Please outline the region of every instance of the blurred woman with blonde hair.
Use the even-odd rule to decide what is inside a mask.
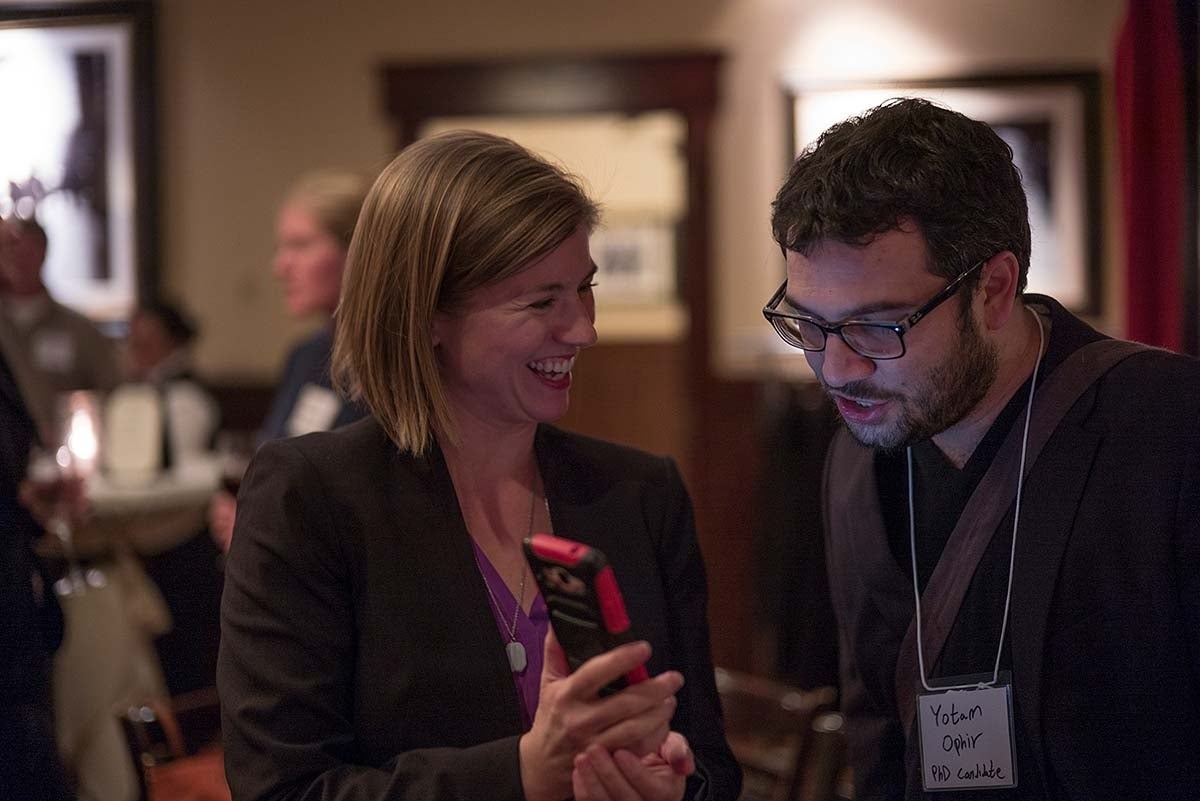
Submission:
[[[708,643],[705,579],[687,494],[673,461],[563,431],[549,424],[566,413],[575,359],[596,340],[590,236],[598,209],[572,177],[505,138],[459,130],[405,148],[378,178],[366,199],[350,251],[336,327],[334,377],[374,415],[340,430],[263,445],[247,473],[225,584],[219,684],[223,701],[227,773],[234,798],[481,799],[733,799],[739,794],[740,774],[724,739]],[[637,641],[592,658],[571,674],[522,554],[521,541],[535,531],[557,532],[604,550],[621,584]],[[601,687],[643,663],[652,678],[603,697]]]
[[[276,247],[271,269],[283,286],[288,313],[295,318],[316,317],[322,321],[318,330],[290,350],[269,412],[257,435],[259,442],[325,430],[357,420],[366,412],[360,404],[346,402],[334,391],[329,373],[333,340],[332,317],[338,303],[347,253],[368,183],[364,177],[356,173],[338,170],[320,170],[303,175],[288,191],[276,216]],[[236,501],[232,493],[223,490],[214,497],[209,509],[209,531],[221,549],[227,551],[236,515]]]

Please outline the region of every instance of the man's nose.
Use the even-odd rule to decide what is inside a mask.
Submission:
[[[852,382],[870,377],[877,368],[874,360],[861,355],[847,345],[839,335],[831,334],[827,337],[825,350],[810,355],[819,357],[817,364],[810,357],[810,363],[828,388],[837,388]]]

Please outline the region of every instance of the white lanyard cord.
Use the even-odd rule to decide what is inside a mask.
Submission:
[[[915,520],[911,446],[906,449],[908,477],[908,500],[910,531],[910,548],[916,619],[916,645],[922,685],[926,691],[958,690],[993,686],[998,682],[1000,665],[1010,609],[1018,523],[1019,519],[1032,405],[1045,342],[1044,327],[1037,313],[1025,306],[1033,315],[1039,331],[1039,350],[1032,376],[1026,411],[1017,486],[1005,605],[998,648],[991,681],[933,688],[928,684],[923,655],[920,591],[918,581],[915,542]]]

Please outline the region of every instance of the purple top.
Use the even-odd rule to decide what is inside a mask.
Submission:
[[[528,616],[523,610],[517,616],[516,639],[526,650],[527,666],[521,673],[512,673],[523,710],[525,729],[530,729],[539,701],[540,685],[543,662],[544,641],[549,628],[548,610],[532,576],[526,576],[526,591],[535,593]],[[489,606],[505,645],[511,641],[510,628],[517,605],[517,601],[498,572],[478,545],[472,540],[477,563],[494,599],[489,595]]]

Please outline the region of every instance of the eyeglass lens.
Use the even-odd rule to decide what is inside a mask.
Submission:
[[[894,329],[881,326],[851,325],[846,325],[841,330],[844,341],[852,348],[864,356],[873,357],[888,357],[900,355],[904,351],[901,339]]]
[[[894,329],[882,326],[848,324],[840,329],[841,336],[847,345],[862,355],[870,357],[896,357],[904,351],[901,339]],[[806,350],[818,351],[824,349],[826,342],[825,332],[817,325],[809,321],[785,317],[772,317],[772,322],[785,341]]]

